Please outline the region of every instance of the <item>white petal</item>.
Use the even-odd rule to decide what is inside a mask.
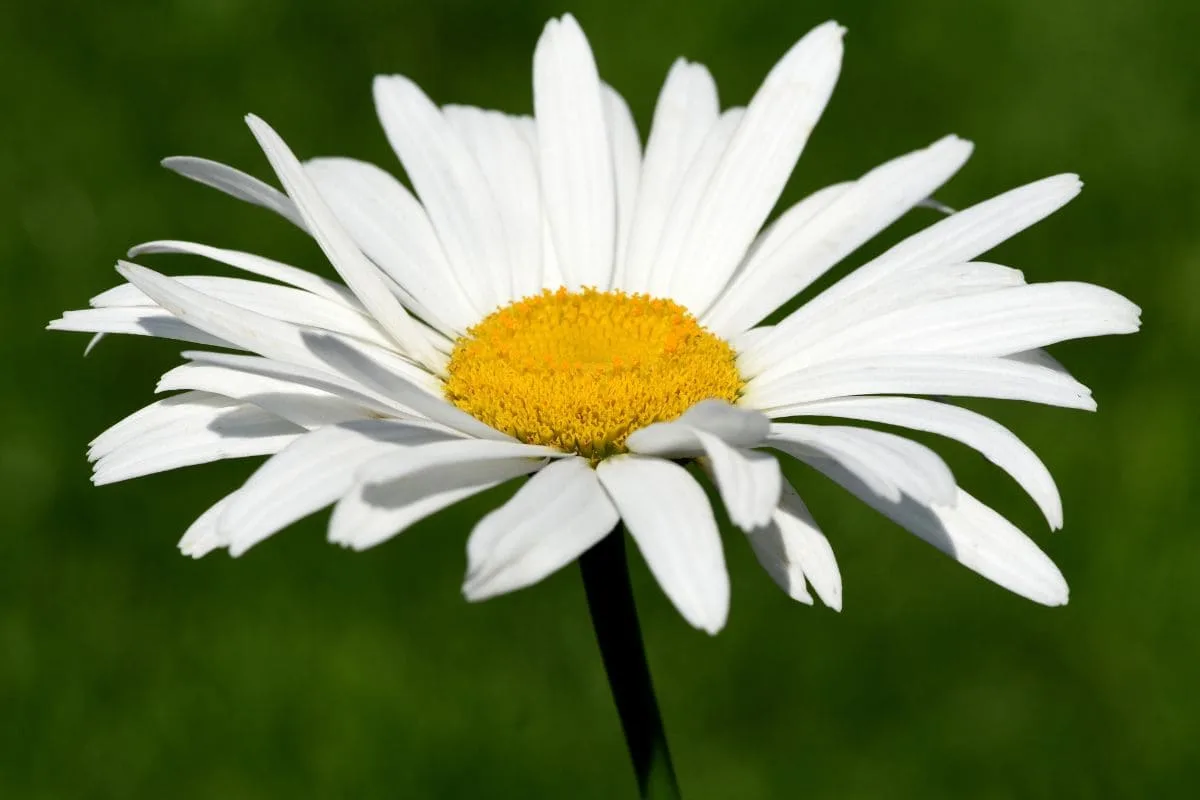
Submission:
[[[779,502],[782,482],[778,461],[770,454],[731,447],[718,437],[699,430],[695,433],[704,447],[710,469],[731,521],[745,532],[767,525]]]
[[[146,307],[95,308],[67,311],[60,318],[47,323],[47,329],[51,330],[139,335],[175,340],[216,347],[235,347],[220,337],[214,336],[179,319],[163,309],[151,306]],[[97,342],[93,339],[89,349]]]
[[[140,409],[114,424],[92,440],[89,445],[88,457],[92,462],[128,442],[174,424],[188,425],[193,418],[199,417],[206,421],[214,417],[221,412],[242,404],[238,401],[204,392],[194,391],[162,399]]]
[[[359,247],[421,307],[416,310],[444,331],[460,335],[480,318],[481,312],[473,307],[451,269],[426,212],[413,195],[392,175],[375,165],[346,158],[320,158],[307,161],[304,166],[320,193]]]
[[[516,442],[497,441],[485,439],[455,439],[433,443],[404,451],[387,453],[362,465],[355,474],[359,482],[369,485],[397,482],[431,470],[439,470],[487,461],[529,459],[533,464],[548,458],[561,457],[566,455],[550,448]]]
[[[293,203],[285,194],[256,178],[225,164],[197,157],[179,156],[166,158],[161,161],[163,166],[185,177],[216,189],[236,198],[275,212],[302,229],[307,229],[303,219]]]
[[[627,254],[636,205],[642,165],[641,146],[637,127],[626,101],[616,90],[606,84],[603,88],[605,104],[605,118],[612,149],[614,172],[614,186],[617,214],[617,241],[615,257],[615,265],[623,264]],[[614,274],[614,288],[624,288],[616,283]]]
[[[660,586],[687,621],[713,635],[723,628],[728,616],[730,589],[719,532],[705,493],[683,467],[665,460],[634,455],[621,455],[599,462],[597,474]]]
[[[692,235],[698,209],[708,195],[710,181],[744,116],[745,108],[732,108],[725,111],[712,126],[682,179],[661,233],[658,250],[650,281],[650,295],[684,298],[688,295],[694,282],[707,280],[708,276],[692,269],[690,264],[679,261]]]
[[[929,448],[897,435],[868,429],[844,426],[774,423],[767,444],[813,465],[831,460],[851,471],[878,494],[892,501],[899,501],[904,494],[922,503],[951,503],[958,488],[952,474],[941,458]]]
[[[192,242],[169,240],[161,240],[142,243],[131,248],[126,255],[130,258],[153,254],[193,254],[287,284],[324,298],[363,311],[362,303],[342,284],[323,278],[301,269],[254,254],[214,247]]]
[[[271,458],[254,473],[229,503],[219,518],[218,527],[233,556],[239,556],[252,546],[294,522],[338,500],[353,487],[355,469],[371,459],[400,447],[411,447],[445,439],[446,435],[389,421],[369,420],[343,425],[329,426],[303,436]]]
[[[716,85],[705,66],[679,59],[671,67],[658,98],[647,143],[630,234],[630,241],[625,260],[618,265],[613,284],[629,292],[645,292],[650,286],[663,228],[680,185],[696,153],[720,113]]]
[[[411,80],[402,76],[379,76],[373,84],[376,108],[388,139],[403,165],[431,219],[450,263],[474,307],[486,315],[502,303],[500,297],[507,292],[511,267],[501,219],[483,173],[466,145],[441,112]]]
[[[848,328],[894,311],[947,298],[978,294],[1024,285],[1024,276],[1019,270],[987,263],[972,262],[923,268],[888,276],[844,297],[844,301],[836,305],[824,305],[814,313],[807,313],[808,305],[803,306],[751,345],[738,336],[739,351],[738,368],[743,376],[753,377],[787,373],[810,361],[809,349]],[[781,334],[779,326],[787,326]]]
[[[437,395],[429,392],[414,381],[413,376],[402,371],[405,365],[398,359],[384,362],[382,353],[369,353],[363,348],[327,335],[305,335],[305,341],[311,352],[327,366],[384,397],[390,398],[424,417],[474,437],[504,441],[512,441],[511,437],[491,427],[453,406]]]
[[[522,120],[498,112],[463,106],[447,106],[442,109],[445,117],[474,155],[489,187],[501,220],[510,259],[510,275],[506,285],[496,287],[497,299],[506,302],[540,292],[542,277],[542,208],[536,155],[520,128]]]
[[[762,443],[769,432],[770,422],[766,416],[757,411],[736,407],[719,400],[705,400],[695,405],[674,421],[653,424],[633,432],[625,442],[631,452],[672,458],[702,455],[705,450],[695,431],[702,431],[718,437],[731,446],[741,448],[753,447]]]
[[[366,419],[372,415],[368,407],[320,389],[307,386],[289,380],[214,364],[188,363],[175,368],[163,375],[155,391],[196,390],[213,393],[255,405],[288,421],[307,429],[353,420]]]
[[[248,115],[247,122],[280,180],[307,223],[309,231],[336,270],[375,319],[408,354],[435,372],[445,365],[445,356],[433,349],[415,322],[397,301],[380,272],[362,253],[346,232],[292,152],[272,128],[256,116]]]
[[[805,577],[810,581],[814,590],[826,605],[838,611],[842,610],[842,580],[831,546],[795,490],[785,482],[779,508],[775,511],[771,525],[747,533],[758,560],[782,589],[795,599],[810,604],[812,600],[805,587]]]
[[[297,325],[325,330],[353,337],[380,347],[394,349],[393,343],[383,330],[368,316],[342,303],[332,301],[292,287],[242,279],[205,275],[172,277],[180,284],[210,297],[271,318]],[[122,284],[93,297],[90,303],[99,307],[155,307],[155,302],[132,284]]]
[[[1136,332],[1140,324],[1140,309],[1115,292],[1086,283],[1060,282],[1014,287],[991,292],[954,297],[899,310],[861,322],[802,350],[800,362],[815,363],[840,359],[893,354],[936,354],[974,356],[1002,356],[1076,338]]]
[[[1011,591],[1041,604],[1050,606],[1065,605],[1068,599],[1068,588],[1062,574],[1049,558],[1025,535],[997,513],[960,489],[953,503],[945,506],[925,506],[907,497],[898,502],[882,498],[836,463],[811,464],[878,511],[972,570]]]
[[[329,536],[330,541],[360,550],[372,547],[392,537],[419,521],[457,502],[497,485],[502,482],[536,470],[541,462],[518,459],[460,465],[452,469],[432,470],[400,482],[375,486],[357,485],[338,502],[331,518]]]
[[[686,306],[699,311],[707,308],[732,276],[777,201],[813,129],[829,99],[841,68],[843,28],[831,21],[816,28],[796,43],[772,70],[746,109],[745,117],[731,141],[711,179],[704,198],[696,212],[692,233],[679,259],[694,280],[676,284],[677,298]]]
[[[793,408],[803,403],[853,395],[891,394],[940,395],[1018,400],[1094,411],[1095,405],[1088,389],[1069,376],[1041,366],[1022,363],[1009,359],[935,355],[868,357],[822,364],[768,381],[753,380],[748,385],[740,402],[750,408],[758,408],[775,418],[791,415]]]
[[[616,214],[613,159],[606,125],[603,95],[593,55],[585,35],[572,15],[548,22],[534,53],[534,102],[538,133],[541,186],[559,263],[568,287],[574,290],[590,285],[605,291],[611,285],[616,244]]]
[[[701,321],[718,335],[729,337],[747,329],[801,291],[847,255],[888,226],[953,175],[971,154],[971,144],[950,135],[924,149],[909,153],[873,169],[840,194],[811,220],[780,245],[753,270],[744,270],[703,315]]]
[[[817,341],[843,310],[859,304],[860,298],[877,284],[895,287],[907,280],[918,280],[917,275],[937,266],[967,262],[1055,211],[1078,194],[1081,184],[1075,175],[1060,175],[1015,189],[950,216],[901,242],[844,278],[796,311],[777,327],[773,338],[780,344],[796,340]]]
[[[189,527],[179,542],[178,547],[183,555],[198,559],[216,549],[222,548],[227,544],[220,535],[217,528],[217,521],[222,512],[233,499],[236,493],[225,497],[209,508],[198,518]]]
[[[186,466],[208,463],[219,460],[277,453],[305,430],[251,404],[227,408],[207,409],[124,442],[99,458],[94,466],[93,483],[102,485]]]
[[[613,530],[619,520],[618,513],[585,459],[569,458],[552,463],[533,476],[504,506],[488,514],[476,525],[468,542],[468,572],[463,589],[466,599],[477,601],[536,583],[576,559]]]

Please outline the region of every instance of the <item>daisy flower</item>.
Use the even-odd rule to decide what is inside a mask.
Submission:
[[[163,162],[175,172],[280,214],[313,236],[341,282],[255,255],[186,241],[155,241],[133,247],[128,257],[191,253],[256,277],[165,276],[125,260],[116,269],[127,281],[50,324],[52,329],[156,336],[203,345],[161,378],[157,391],[173,393],[116,424],[91,443],[97,485],[230,457],[271,456],[244,484],[200,515],[179,544],[192,557],[223,548],[236,556],[302,517],[333,504],[329,539],[359,550],[377,545],[444,507],[519,476],[532,475],[509,500],[480,519],[469,537],[464,595],[474,601],[527,586],[574,561],[623,523],[667,596],[690,624],[714,634],[726,624],[731,593],[716,516],[699,478],[713,482],[730,522],[743,531],[767,573],[797,600],[841,608],[841,578],[829,543],[796,491],[781,476],[779,454],[806,463],[903,527],[985,577],[1040,604],[1064,604],[1068,589],[1060,572],[1027,536],[963,489],[933,450],[873,424],[938,434],[976,448],[1027,490],[1053,529],[1063,523],[1060,499],[1051,475],[1035,454],[1004,427],[945,398],[1000,398],[1091,410],[1091,393],[1040,348],[1063,340],[1136,331],[1140,310],[1111,290],[1076,282],[1027,284],[1021,272],[976,258],[1069,202],[1081,188],[1076,175],[1051,176],[953,213],[867,262],[772,325],[765,320],[869,239],[936,192],[967,160],[972,145],[952,135],[895,158],[856,179],[822,188],[767,222],[833,88],[842,63],[843,29],[832,22],[815,28],[783,55],[746,106],[721,109],[714,80],[703,66],[679,59],[667,74],[644,147],[624,99],[600,79],[587,39],[567,15],[546,25],[533,57],[533,117],[434,102],[404,76],[378,77],[373,86],[378,116],[413,189],[382,168],[344,157],[300,161],[271,127],[253,115],[247,119],[284,191],[229,166],[188,156]]]

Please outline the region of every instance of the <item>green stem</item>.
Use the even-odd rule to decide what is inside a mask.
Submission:
[[[625,529],[619,526],[580,558],[585,590],[594,629],[637,779],[641,798],[657,800],[677,800],[680,796],[668,749],[665,732],[655,696],[640,629],[625,556]]]

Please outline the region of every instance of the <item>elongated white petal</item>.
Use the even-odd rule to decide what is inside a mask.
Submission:
[[[161,163],[165,167],[185,177],[218,190],[235,198],[273,211],[302,229],[306,229],[305,222],[292,201],[283,193],[268,184],[233,167],[203,158],[184,156],[164,158]]]
[[[925,268],[888,277],[868,285],[845,298],[845,302],[834,306],[825,306],[824,312],[806,315],[807,323],[798,330],[788,317],[780,324],[788,324],[790,332],[781,335],[774,328],[751,344],[738,337],[739,350],[738,367],[742,375],[752,377],[783,374],[811,361],[810,348],[851,327],[895,311],[947,298],[980,294],[1024,285],[1024,275],[1018,270],[994,264],[972,262]],[[804,312],[803,306],[796,314]]]
[[[1061,282],[1020,286],[997,291],[950,298],[900,310],[862,322],[805,349],[799,357],[810,363],[875,355],[924,353],[972,356],[1002,356],[1076,338],[1136,332],[1140,324],[1138,307],[1108,289],[1084,283]]]
[[[346,158],[320,158],[306,161],[305,169],[322,196],[358,246],[420,306],[415,310],[446,333],[461,334],[481,316],[457,281],[426,212],[413,195],[392,175],[375,165]]]
[[[468,572],[462,591],[468,600],[477,601],[536,583],[576,559],[613,530],[619,519],[617,511],[586,460],[579,458],[568,458],[551,463],[535,475],[503,506],[488,514],[475,527],[467,544]]]
[[[236,493],[223,498],[208,509],[191,524],[178,543],[178,547],[183,555],[198,559],[217,549],[225,547],[227,543],[221,537],[217,527],[217,521],[223,511],[232,500]]]
[[[550,20],[538,42],[534,56],[534,103],[538,134],[541,186],[560,267],[569,288],[576,290],[589,285],[605,290],[611,285],[616,244],[616,206],[612,149],[607,134],[604,97],[593,56],[584,32],[569,13],[558,20]]]
[[[705,280],[707,276],[692,269],[690,264],[681,264],[680,260],[693,232],[699,207],[708,195],[710,182],[745,114],[745,108],[731,108],[724,112],[711,127],[682,179],[661,233],[650,282],[650,293],[657,296],[684,298],[694,282]]]
[[[719,437],[697,430],[696,434],[704,448],[709,466],[731,521],[742,530],[749,531],[769,524],[780,497],[782,478],[777,460],[771,454],[731,447]]]
[[[701,431],[714,435],[733,447],[742,448],[753,447],[762,443],[768,434],[770,423],[768,417],[757,411],[736,407],[719,400],[707,400],[699,402],[674,421],[654,424],[633,432],[625,442],[631,452],[670,458],[702,455],[706,451],[695,431]]]
[[[464,106],[445,106],[442,112],[476,159],[493,197],[501,220],[509,255],[510,275],[506,285],[495,287],[497,299],[505,302],[533,294],[540,290],[542,277],[542,210],[536,154],[521,130],[521,120],[499,112]]]
[[[809,463],[879,512],[972,570],[1012,592],[1044,605],[1055,606],[1067,604],[1068,587],[1059,569],[1027,536],[998,514],[961,489],[951,505],[925,506],[908,497],[896,502],[880,496],[836,462]]]
[[[254,473],[228,504],[219,518],[218,528],[232,555],[236,556],[290,524],[335,502],[353,488],[355,470],[364,463],[389,451],[446,440],[446,434],[389,421],[368,420],[325,427],[301,437],[271,458]]]
[[[429,471],[450,468],[483,461],[528,459],[533,463],[549,458],[562,457],[566,455],[550,448],[516,442],[497,441],[484,439],[454,439],[433,443],[409,450],[387,453],[362,465],[356,472],[357,481],[368,485],[395,482]]]
[[[255,405],[306,429],[372,417],[368,407],[321,389],[308,386],[285,379],[214,364],[188,363],[175,368],[163,375],[155,391],[196,390],[213,393]]]
[[[770,526],[747,532],[749,540],[760,563],[780,587],[790,596],[802,602],[812,604],[812,599],[807,590],[806,577],[823,602],[836,611],[842,610],[842,580],[831,546],[795,490],[785,482],[779,507],[775,511]]]
[[[897,435],[868,429],[844,426],[773,423],[767,444],[808,463],[836,461],[856,474],[878,494],[892,501],[899,501],[904,494],[922,503],[953,503],[957,487],[952,474],[942,459],[929,448]]]
[[[127,256],[131,258],[154,254],[187,254],[196,255],[293,286],[332,301],[361,310],[363,306],[350,290],[342,284],[323,278],[301,269],[257,255],[185,241],[169,240],[158,240],[139,244],[129,249]]]
[[[843,28],[831,21],[814,29],[795,44],[771,71],[747,107],[746,113],[713,175],[695,217],[691,234],[679,258],[693,280],[675,283],[676,297],[686,306],[699,311],[707,308],[729,281],[777,201],[809,137],[829,99],[841,68]]]
[[[503,302],[496,292],[502,287],[507,294],[511,270],[502,222],[485,177],[467,146],[442,113],[412,80],[402,76],[379,76],[373,85],[376,109],[388,139],[398,156],[429,215],[458,281],[477,310],[486,315]]]
[[[175,340],[216,347],[236,347],[231,343],[189,324],[160,308],[152,306],[95,308],[67,311],[60,318],[47,323],[47,329],[63,331],[128,334]],[[96,344],[95,337],[88,349]]]
[[[740,402],[747,407],[760,409],[773,418],[788,416],[793,408],[805,403],[844,396],[884,394],[940,395],[1018,400],[1093,411],[1096,405],[1088,389],[1067,375],[1039,365],[1028,364],[1008,359],[937,355],[866,357],[822,364],[768,381],[752,380]]]
[[[692,306],[702,313],[701,321],[720,336],[732,336],[750,327],[810,284],[847,255],[888,226],[951,177],[970,156],[971,143],[949,135],[924,149],[909,153],[873,169],[840,194],[811,220],[780,245],[753,270],[745,270],[705,312],[702,306]]]
[[[399,359],[384,361],[381,353],[369,353],[359,346],[325,335],[305,335],[305,341],[311,352],[327,366],[382,396],[391,398],[405,407],[431,420],[478,438],[512,441],[511,437],[489,426],[451,405],[439,396],[429,392],[414,381],[413,376],[402,371],[405,365]]]
[[[624,261],[618,264],[614,285],[630,292],[644,292],[650,287],[663,228],[680,185],[696,153],[720,113],[716,85],[705,66],[679,59],[671,67],[658,98],[646,148],[634,215],[631,225],[629,246]]]
[[[635,121],[626,101],[615,89],[605,84],[603,88],[605,104],[605,116],[612,152],[617,223],[615,265],[623,264],[627,254],[636,205],[642,165],[641,143]],[[613,288],[622,288],[616,281],[618,267],[614,265],[614,277]]]
[[[247,404],[225,409],[214,409],[208,414],[197,414],[166,428],[160,428],[123,443],[97,460],[92,477],[97,486],[187,466],[201,464],[224,459],[271,454],[290,444],[304,429],[252,405]]]
[[[247,122],[284,187],[306,221],[309,231],[331,263],[374,318],[408,354],[435,372],[445,365],[445,356],[434,349],[392,293],[380,272],[360,251],[326,203],[296,157],[274,130],[257,116],[248,115]]]
[[[952,405],[929,400],[899,397],[859,397],[828,400],[808,404],[793,411],[796,416],[831,416],[898,426],[938,434],[961,442],[975,449],[1011,476],[1035,501],[1053,530],[1062,527],[1062,504],[1056,485],[1049,471],[1035,453],[1004,426],[978,413]]]
[[[728,616],[730,589],[719,532],[705,493],[685,469],[669,461],[634,455],[621,455],[599,462],[597,474],[660,586],[687,621],[713,635],[723,628]]]
[[[944,265],[967,262],[1057,210],[1079,193],[1081,185],[1076,175],[1059,175],[1012,190],[952,215],[901,242],[844,278],[796,311],[777,326],[773,338],[781,344],[799,340],[818,341],[843,309],[858,305],[859,299],[876,284],[898,285],[929,269]]]
[[[136,439],[167,428],[172,425],[195,426],[197,418],[203,424],[220,413],[241,405],[239,401],[205,392],[191,391],[154,402],[138,410],[119,421],[94,438],[89,445],[88,458],[93,461]]]
[[[360,550],[372,547],[396,535],[417,522],[451,505],[495,486],[502,482],[536,470],[542,464],[525,459],[511,459],[459,465],[452,469],[438,469],[415,475],[404,481],[375,486],[357,485],[338,502],[330,519],[329,541]]]
[[[282,321],[350,336],[391,350],[394,346],[390,339],[370,317],[341,303],[329,300],[295,288],[256,281],[207,275],[173,277],[174,281],[205,295],[256,313]],[[156,303],[133,284],[122,284],[91,298],[92,305],[99,307],[154,307]]]

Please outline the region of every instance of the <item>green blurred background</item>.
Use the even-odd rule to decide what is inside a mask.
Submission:
[[[43,333],[45,322],[118,281],[110,267],[129,245],[156,237],[193,239],[318,266],[316,246],[282,221],[173,176],[157,165],[163,155],[198,154],[269,174],[240,116],[253,109],[275,125],[301,155],[346,154],[396,166],[372,114],[371,75],[403,71],[439,100],[529,111],[531,50],[545,18],[568,9],[559,3],[191,0],[48,3],[8,2],[0,32],[0,333],[0,796],[7,798],[628,797],[634,789],[575,568],[520,593],[472,606],[458,594],[470,521],[514,487],[437,516],[377,550],[355,555],[323,543],[323,514],[233,560],[219,553],[197,563],[178,556],[174,544],[191,519],[250,472],[252,463],[211,464],[101,489],[90,487],[84,446],[96,433],[148,401],[157,376],[177,361],[177,344],[112,338],[84,360],[85,336]],[[734,599],[729,627],[714,639],[688,628],[635,560],[634,575],[659,694],[686,798],[1181,797],[1200,784],[1197,496],[1196,355],[1200,350],[1200,57],[1195,3],[1068,0],[873,3],[704,0],[686,4],[581,0],[570,5],[590,35],[602,73],[627,96],[644,133],[669,62],[681,53],[711,66],[727,104],[744,103],[773,61],[811,26],[833,16],[850,29],[841,84],[788,189],[787,202],[952,131],[977,142],[976,156],[938,197],[957,208],[1054,171],[1080,171],[1088,186],[1073,205],[990,256],[1038,280],[1080,279],[1116,288],[1144,306],[1145,330],[1140,336],[1070,344],[1055,351],[1097,394],[1100,414],[985,403],[1041,453],[1059,480],[1066,506],[1066,531],[1051,536],[1032,505],[1003,475],[961,446],[940,446],[962,482],[1033,534],[1061,565],[1073,588],[1069,607],[1045,610],[990,585],[888,523],[812,473],[791,471],[834,544],[846,583],[844,613],[794,605],[768,581],[737,534],[726,536]],[[848,265],[936,218],[919,209]],[[155,263],[173,272],[205,271],[211,265],[168,256]]]

